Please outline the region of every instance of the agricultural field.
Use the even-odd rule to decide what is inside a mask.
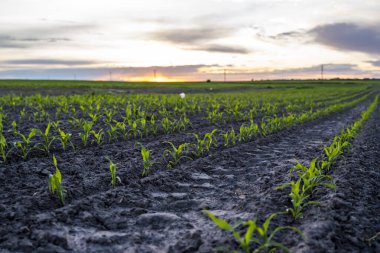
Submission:
[[[11,85],[1,80],[0,113],[0,252],[212,252],[216,250],[246,252],[380,252],[380,160],[380,110],[378,104],[380,85],[373,81],[349,82],[266,82],[231,84],[206,83],[175,85],[166,88],[153,84],[131,85],[125,88],[121,82],[114,87],[108,83],[94,89],[94,83],[77,82],[74,95],[68,82],[54,83],[46,81],[36,88],[28,82],[14,81]]]

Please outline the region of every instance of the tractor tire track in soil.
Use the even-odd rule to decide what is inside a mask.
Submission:
[[[332,175],[335,180],[337,187],[336,191],[325,189],[321,189],[317,195],[317,199],[321,199],[322,205],[312,207],[305,213],[305,217],[300,225],[306,235],[310,240],[305,243],[300,243],[293,249],[298,252],[380,252],[380,146],[380,107],[379,105],[352,144],[352,149],[349,154],[332,168]]]
[[[320,150],[347,124],[356,120],[369,101],[350,109],[259,140],[234,146],[195,160],[186,162],[170,170],[161,170],[141,179],[137,168],[131,169],[130,164],[137,164],[140,158],[123,153],[123,147],[116,145],[114,149],[92,148],[71,156],[63,154],[59,161],[64,186],[68,189],[68,201],[66,206],[59,208],[58,202],[52,201],[47,191],[47,177],[51,163],[50,158],[34,159],[0,169],[0,178],[3,189],[1,193],[0,216],[2,223],[0,230],[0,248],[11,251],[58,252],[135,252],[209,252],[224,242],[225,234],[219,231],[210,220],[200,212],[206,207],[219,216],[231,220],[253,218],[256,214],[262,217],[269,213],[284,210],[288,204],[287,195],[280,191],[274,191],[274,187],[289,180],[288,171],[295,163],[295,159],[305,162],[320,154]],[[113,154],[118,165],[118,173],[125,185],[111,188],[107,163],[102,156]],[[290,222],[285,218],[281,218],[280,224]]]

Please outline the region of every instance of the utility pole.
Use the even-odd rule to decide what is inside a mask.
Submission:
[[[112,81],[112,71],[109,71],[110,81]]]
[[[155,68],[153,72],[154,78],[154,82],[157,82],[156,74],[156,70]]]
[[[321,68],[321,80],[324,80],[324,66],[322,63]]]
[[[226,82],[226,69],[224,69],[224,82]]]

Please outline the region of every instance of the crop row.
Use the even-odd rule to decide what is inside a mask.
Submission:
[[[66,120],[51,120],[50,114],[45,111],[46,118],[43,119],[49,122],[40,129],[35,128],[20,130],[27,118],[25,111],[25,107],[20,111],[19,124],[14,120],[9,124],[4,124],[10,120],[7,117],[7,113],[0,114],[0,139],[2,150],[2,155],[3,161],[6,161],[8,156],[13,152],[26,160],[31,151],[38,151],[43,152],[48,155],[53,151],[51,147],[55,145],[54,151],[59,150],[58,142],[61,146],[61,149],[65,151],[69,148],[76,149],[79,145],[74,145],[78,139],[82,144],[82,148],[90,145],[100,145],[105,142],[111,143],[121,139],[140,139],[144,137],[186,131],[192,128],[192,123],[185,112],[178,118],[163,116],[159,113],[148,116],[141,106],[133,103],[122,111],[124,115],[120,117],[120,109],[116,108],[110,109],[105,109],[104,113],[97,111],[88,113],[89,119],[73,116]],[[237,109],[232,112],[235,116],[234,121],[249,120],[249,124],[242,125],[239,129],[240,135],[235,134],[235,129],[225,133],[224,137],[228,145],[235,142],[235,137],[245,141],[253,134],[248,131],[257,131],[248,127],[254,127],[258,123],[253,123],[257,116],[263,117],[270,116],[261,121],[264,136],[280,127],[281,122],[277,116],[279,107],[266,107],[269,102],[264,102],[261,107],[255,107],[251,109],[249,114],[245,114]],[[310,112],[319,110],[319,108],[308,107],[306,102],[302,107],[296,107],[299,112],[309,111]],[[180,111],[186,111],[188,107],[184,106],[187,100],[178,100],[176,108]],[[289,115],[285,121],[291,121],[295,114],[289,109],[284,113]],[[268,123],[277,120],[277,126]],[[37,96],[39,101],[44,98]],[[343,97],[336,100],[341,102]],[[61,111],[59,106],[56,111]],[[224,118],[223,112],[220,117]],[[161,118],[159,121],[155,118]],[[82,115],[84,113],[81,108]]]
[[[157,120],[167,117],[172,118],[197,114],[202,114],[213,121],[213,116],[208,116],[214,113],[217,114],[223,114],[223,119],[234,120],[238,120],[251,114],[254,118],[259,114],[271,114],[279,108],[287,108],[288,111],[294,111],[299,108],[306,108],[319,107],[326,97],[335,98],[346,98],[343,94],[336,93],[327,96],[321,92],[317,92],[311,96],[306,93],[300,93],[292,94],[286,93],[280,97],[278,94],[261,93],[257,93],[220,96],[208,96],[202,95],[188,96],[184,99],[181,99],[177,96],[159,96],[147,95],[127,96],[103,95],[91,96],[87,95],[68,97],[43,97],[39,95],[24,98],[12,96],[0,98],[0,112],[4,122],[12,122],[23,123],[29,121],[36,123],[40,122],[69,120],[73,117],[96,122],[100,120],[107,124],[113,120],[124,121],[132,119],[151,118],[154,114]],[[355,94],[360,94],[367,91],[360,90],[347,96],[348,99]]]
[[[218,218],[208,210],[203,211],[216,225],[220,229],[230,232],[240,247],[245,253],[254,252],[259,252],[263,250],[272,252],[278,249],[283,249],[286,253],[291,251],[282,243],[275,241],[275,235],[282,230],[290,230],[297,233],[305,240],[303,233],[297,228],[293,226],[278,226],[269,230],[271,220],[278,215],[291,214],[295,220],[302,217],[302,212],[308,205],[315,204],[319,204],[319,202],[311,199],[313,193],[317,188],[324,187],[335,188],[336,186],[332,181],[332,177],[328,175],[331,168],[344,153],[349,149],[350,143],[357,134],[364,123],[370,116],[377,107],[379,95],[375,99],[366,110],[362,112],[361,117],[355,122],[341,131],[340,135],[334,137],[331,144],[324,148],[322,156],[316,158],[311,161],[309,166],[305,166],[298,162],[290,172],[291,176],[296,177],[296,179],[275,188],[278,189],[290,188],[290,192],[289,196],[291,205],[286,211],[269,214],[265,220],[260,226],[256,219],[236,223],[235,225],[231,225],[228,221]]]
[[[309,111],[301,114],[263,120],[260,125],[253,122],[248,125],[241,125],[238,132],[232,135],[233,131],[222,133],[215,129],[201,136],[194,133],[191,134],[195,140],[191,142],[182,143],[178,145],[176,145],[171,142],[164,142],[163,145],[169,147],[162,152],[162,163],[158,160],[153,161],[150,155],[152,151],[148,149],[141,144],[137,143],[135,144],[140,146],[140,151],[142,162],[141,176],[143,177],[148,175],[152,167],[156,164],[160,164],[165,166],[168,168],[172,168],[180,163],[181,160],[192,160],[205,155],[210,152],[211,148],[215,148],[221,145],[227,147],[241,142],[245,142],[259,137],[263,137],[267,135],[319,117],[325,116],[332,113],[352,106],[365,100],[368,97],[366,96],[344,104],[330,106],[313,112]],[[106,157],[110,162],[110,169],[112,181],[112,185],[116,186],[116,166],[110,158]],[[56,173],[51,178],[61,178],[61,175],[56,165]],[[217,141],[218,131],[220,137],[223,137],[225,143],[221,143]],[[57,190],[60,194],[58,196],[63,199],[63,194]],[[60,189],[63,187],[59,187],[55,189]],[[234,139],[230,138],[234,135]],[[52,160],[56,160],[54,156]],[[227,134],[228,138],[225,137]]]
[[[302,216],[302,212],[305,207],[311,204],[318,204],[318,202],[312,201],[310,199],[313,193],[317,188],[322,186],[331,188],[335,188],[337,186],[332,183],[333,178],[328,174],[333,164],[335,164],[338,158],[343,155],[350,145],[350,141],[355,137],[365,121],[368,119],[375,109],[378,103],[378,95],[373,102],[361,115],[360,119],[350,126],[342,130],[339,136],[335,136],[332,142],[329,146],[324,147],[322,158],[319,157],[312,160],[309,166],[305,166],[298,162],[297,163],[293,170],[290,171],[291,175],[297,178],[278,187],[279,190],[286,187],[290,187],[291,191],[289,195],[291,200],[292,205],[287,211],[293,215],[294,219],[298,219]]]
[[[169,141],[170,149],[165,150],[162,155],[169,168],[170,168],[178,164],[182,157],[185,159],[193,159],[206,155],[212,148],[221,147],[230,147],[237,144],[254,140],[295,126],[315,119],[329,115],[335,112],[340,111],[353,106],[367,99],[367,95],[352,101],[338,105],[334,105],[314,111],[308,111],[298,114],[293,114],[280,117],[264,118],[260,122],[256,123],[252,121],[248,124],[244,123],[235,131],[234,129],[222,131],[215,129],[202,135],[192,133],[194,140],[190,142],[186,142],[175,145]],[[167,157],[171,157],[173,159],[168,161]]]

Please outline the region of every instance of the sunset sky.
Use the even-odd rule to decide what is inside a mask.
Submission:
[[[229,80],[273,79],[292,78],[320,78],[320,65],[325,64],[325,77],[380,77],[380,0],[374,0],[253,0],[142,0],[138,1],[126,0],[0,0],[0,78],[45,79],[66,79],[152,81],[155,69],[157,81],[223,80],[223,73],[225,69]]]

